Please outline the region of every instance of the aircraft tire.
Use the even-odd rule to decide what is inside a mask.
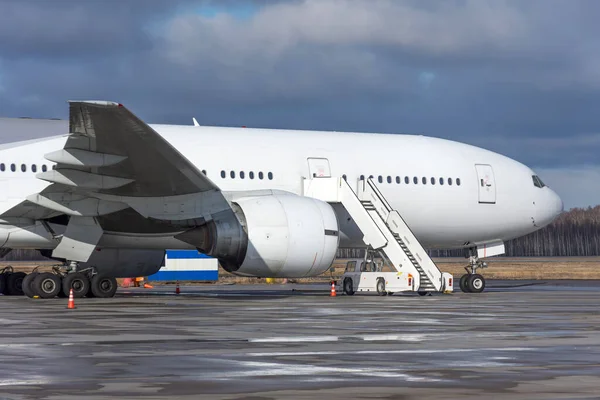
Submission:
[[[32,287],[36,294],[41,298],[47,299],[56,297],[62,288],[62,282],[61,277],[57,275],[52,273],[47,272],[45,273],[41,273],[36,276],[33,281]]]
[[[470,292],[473,293],[482,293],[485,288],[485,281],[484,277],[479,274],[473,274],[471,275],[470,275],[467,281],[467,286]]]
[[[70,290],[72,287],[74,298],[82,298],[86,296],[90,292],[90,288],[91,284],[89,279],[86,274],[79,272],[74,272],[66,275],[63,279],[63,288],[62,293],[65,297],[69,297]]]
[[[469,277],[469,275],[467,274],[463,274],[465,275],[462,275],[459,281],[459,286],[462,292],[469,293],[470,291],[467,285],[467,281]]]
[[[0,274],[0,293],[6,295],[6,274],[2,274],[4,273]]]
[[[17,296],[21,296],[24,294],[22,288],[22,283],[27,274],[23,272],[15,272],[10,274],[6,278],[6,291],[8,295]]]
[[[99,275],[95,275],[91,281],[91,290],[94,296],[100,298],[110,298],[114,296],[116,292],[118,287],[116,279],[112,277],[104,277]]]
[[[34,279],[39,273],[35,272],[33,272],[29,274],[23,279],[22,285],[22,289],[24,293],[24,295],[28,297],[29,298],[34,298],[35,295],[36,297],[36,292],[33,288],[32,284]]]
[[[351,278],[346,278],[344,281],[343,286],[343,290],[346,295],[353,295],[355,292],[353,287],[353,283]]]
[[[388,294],[387,293],[385,289],[385,282],[383,278],[378,278],[376,286],[377,291],[380,296],[384,296]]]
[[[418,291],[419,296],[423,296],[427,295],[427,292],[425,291]]]

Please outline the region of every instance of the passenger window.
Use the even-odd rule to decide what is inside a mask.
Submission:
[[[364,180],[365,176],[364,178],[364,175],[360,175],[360,179],[361,181]]]
[[[387,177],[387,181],[390,185],[392,182],[392,177],[390,176]]]
[[[235,179],[235,171],[230,171],[230,177],[233,179]]]
[[[383,183],[383,178],[380,174],[380,176],[378,176],[378,179],[379,183]]]
[[[448,178],[448,185],[450,185],[451,187],[453,180],[452,182],[452,178]]]
[[[441,176],[439,179],[439,181],[440,185],[444,185],[444,180]]]
[[[374,177],[375,176],[371,175],[370,174],[369,179],[373,179]]]
[[[5,170],[5,165],[6,164],[2,163],[0,165],[0,171],[4,172]]]
[[[345,174],[343,175],[342,176],[345,182],[346,180],[347,182],[347,177]]]
[[[34,172],[34,174],[37,170],[37,166],[34,164],[32,164],[31,167],[32,172]]]
[[[241,179],[245,179],[245,175],[244,171],[240,171],[239,175]]]
[[[206,170],[202,170],[201,172],[206,176],[207,173]]]
[[[396,183],[399,184],[401,183],[401,178],[398,176],[396,176]]]
[[[462,185],[461,184],[460,178],[456,178],[456,185],[458,186]]]
[[[11,171],[14,172],[16,171],[16,166],[13,162],[13,164],[11,164]]]
[[[226,173],[223,169],[221,172],[221,178],[224,178],[222,179],[226,178]]]
[[[264,177],[264,175],[262,171],[260,171],[258,175],[260,180],[262,180]]]
[[[254,172],[252,171],[249,172],[249,177],[250,179],[254,179]]]
[[[418,184],[418,178],[415,176],[413,179],[413,183],[416,184]]]
[[[273,179],[273,174],[274,173],[270,172],[268,174],[268,179],[271,180]]]
[[[427,180],[426,177],[422,177],[422,182],[424,185],[427,184]]]
[[[21,170],[22,172],[26,172],[26,165],[24,164],[21,165]]]
[[[409,184],[410,180],[408,176],[406,176],[404,180],[405,182],[405,184]]]
[[[44,163],[44,165],[42,165],[42,171],[45,172],[47,171],[47,167]]]
[[[437,180],[433,177],[432,176],[430,180],[432,185],[435,185],[436,181]]]

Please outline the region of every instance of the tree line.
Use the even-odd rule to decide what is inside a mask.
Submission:
[[[505,256],[513,257],[558,256],[600,256],[600,205],[594,207],[582,208],[575,208],[563,213],[550,225],[526,236],[509,241],[505,243],[506,252]],[[1,259],[5,261],[28,261],[47,260],[36,251],[15,249]],[[461,257],[465,254],[463,250],[430,250],[430,255],[434,257]],[[339,249],[338,258],[353,258],[362,257],[364,254],[362,249]]]

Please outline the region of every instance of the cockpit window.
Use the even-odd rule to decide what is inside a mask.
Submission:
[[[532,177],[534,185],[535,186],[539,188],[542,188],[546,186],[542,181],[537,175],[533,175]]]

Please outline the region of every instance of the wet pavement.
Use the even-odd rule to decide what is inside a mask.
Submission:
[[[329,297],[328,285],[231,285],[181,286],[181,295],[175,295],[173,286],[150,289],[121,289],[114,299],[76,299],[77,310],[67,310],[67,299],[40,300],[0,296],[0,399],[107,399],[111,398],[246,399],[401,399],[446,398],[545,399],[600,398],[600,281],[493,281],[485,293],[425,296],[397,295],[386,297],[363,295]]]

